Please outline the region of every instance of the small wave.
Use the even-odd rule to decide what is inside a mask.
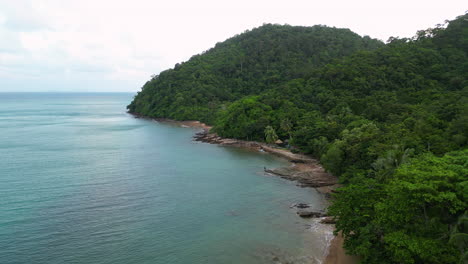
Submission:
[[[333,230],[334,230],[334,226],[329,224],[320,224],[321,218],[316,218],[318,219],[313,219],[311,225],[310,223],[309,229],[314,232],[319,234],[323,238],[322,243],[323,249],[323,253],[321,259],[316,263],[321,263],[325,259],[329,252],[330,244],[334,237]]]

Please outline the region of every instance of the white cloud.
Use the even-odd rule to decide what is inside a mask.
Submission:
[[[466,9],[465,1],[448,0],[443,3],[436,1],[325,1],[301,0],[289,1],[261,0],[257,1],[247,0],[230,1],[210,0],[188,1],[161,1],[139,0],[130,1],[102,0],[0,0],[0,90],[24,90],[29,79],[33,82],[42,79],[41,85],[46,86],[52,82],[62,83],[64,90],[84,88],[82,83],[87,83],[86,89],[94,89],[102,91],[123,90],[136,91],[150,76],[189,58],[193,55],[208,49],[218,42],[264,23],[273,23],[310,26],[317,24],[349,28],[357,33],[386,40],[389,36],[411,37],[417,30],[427,28],[464,13]],[[35,90],[48,90],[50,88],[34,86]],[[15,83],[22,83],[16,88]]]

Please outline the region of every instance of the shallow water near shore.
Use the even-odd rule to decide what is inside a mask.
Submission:
[[[134,94],[110,94],[0,93],[0,262],[5,264],[16,263],[174,263],[272,263],[289,261],[293,263],[318,263],[323,258],[327,242],[331,237],[331,228],[311,220],[299,218],[289,206],[297,202],[311,203],[316,210],[326,207],[325,199],[313,189],[296,187],[295,183],[264,174],[262,169],[289,165],[286,161],[265,153],[194,142],[191,138],[196,130],[132,117],[125,112],[125,107],[131,100]]]

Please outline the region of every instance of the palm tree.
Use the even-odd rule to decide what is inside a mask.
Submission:
[[[270,144],[271,144],[277,141],[278,139],[278,137],[276,133],[274,128],[271,126],[267,126],[264,131],[265,135],[266,142]]]
[[[293,140],[292,139],[292,123],[290,119],[289,118],[285,118],[287,119],[282,120],[280,124],[280,128],[289,135],[289,141]]]
[[[377,172],[378,177],[382,180],[387,180],[388,176],[392,175],[397,168],[408,161],[414,151],[414,149],[405,148],[398,145],[394,145],[391,150],[388,151],[384,157],[379,157],[375,162],[371,164],[372,168]]]

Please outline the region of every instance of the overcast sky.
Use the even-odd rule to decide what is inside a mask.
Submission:
[[[318,24],[350,29],[361,35],[366,35],[386,41],[390,36],[411,37],[417,30],[428,28],[465,13],[468,8],[466,1],[456,0],[435,1],[429,0],[360,1],[356,0],[291,0],[287,1],[263,0],[201,0],[183,1],[135,0],[129,1],[107,0],[0,0],[0,91],[124,91],[137,92],[151,75],[172,67],[175,63],[188,60],[192,55],[197,54],[234,35],[266,23],[273,23],[310,26]]]

